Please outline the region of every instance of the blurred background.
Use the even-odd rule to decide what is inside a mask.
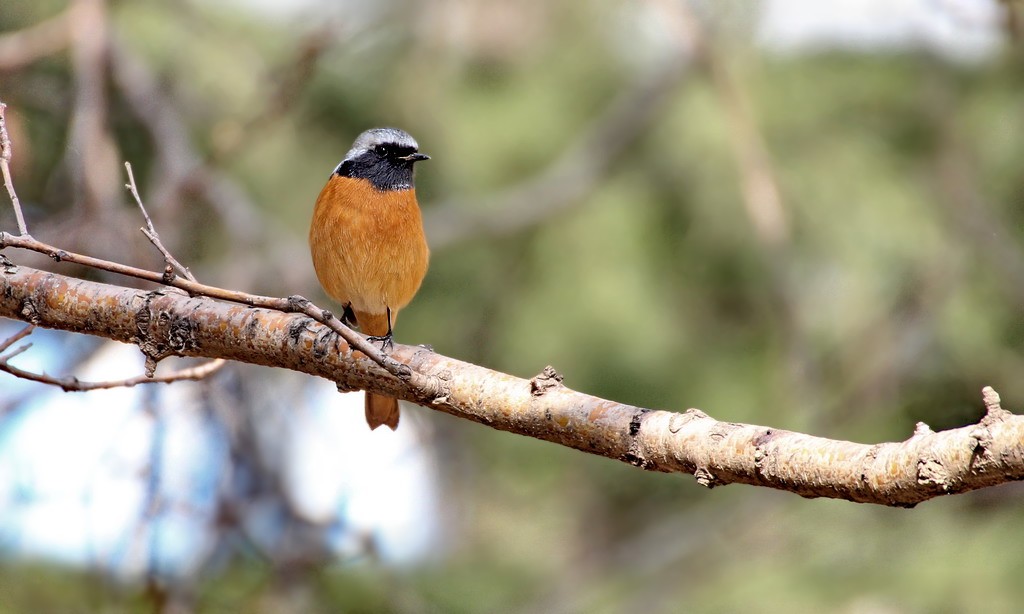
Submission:
[[[370,126],[391,125],[410,131],[433,160],[418,167],[417,186],[433,251],[431,269],[417,298],[403,313],[397,339],[526,378],[553,364],[572,388],[626,403],[678,411],[697,406],[720,420],[748,422],[867,443],[907,439],[919,420],[937,430],[969,424],[982,416],[980,389],[992,384],[1011,410],[1023,400],[1024,299],[1024,5],[986,0],[748,1],[616,0],[601,3],[477,0],[298,1],[248,0],[0,0],[0,90],[15,148],[13,174],[33,236],[66,249],[160,270],[163,260],[138,230],[143,220],[123,187],[128,160],[163,242],[206,283],[273,295],[304,294],[327,306],[313,274],[305,237],[314,199],[356,135]],[[678,612],[682,611],[1011,612],[1024,598],[1023,489],[1010,485],[897,511],[736,486],[707,491],[686,476],[659,475],[408,406],[396,434],[365,430],[359,393],[340,395],[330,383],[279,370],[232,365],[203,381],[71,395],[0,374],[0,611],[421,612]],[[13,365],[98,381],[139,375],[144,362],[135,348],[39,330]],[[128,285],[134,281],[12,252],[16,263]],[[5,197],[0,228],[17,229]],[[0,339],[21,329],[0,319]]]

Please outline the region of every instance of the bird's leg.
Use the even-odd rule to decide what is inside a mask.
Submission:
[[[382,336],[368,336],[367,339],[371,342],[377,342],[381,343],[381,351],[386,352],[393,347],[392,336],[393,338],[392,323],[392,316],[390,307],[386,307],[387,313],[388,326],[387,333]]]
[[[354,327],[359,326],[355,315],[350,303],[346,303],[343,307],[343,313],[341,319],[343,323],[350,327]]]

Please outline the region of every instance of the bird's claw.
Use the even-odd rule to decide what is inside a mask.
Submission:
[[[368,336],[367,339],[370,343],[380,343],[381,347],[380,348],[381,352],[386,353],[393,348],[392,334],[389,334],[381,336]]]

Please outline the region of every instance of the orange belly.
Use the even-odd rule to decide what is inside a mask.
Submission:
[[[391,310],[393,323],[398,311],[409,303],[419,288],[428,267],[429,252],[423,231],[422,220],[414,190],[378,191],[368,181],[332,175],[316,201],[309,238],[313,264],[319,280],[328,295],[343,305],[350,304],[362,331],[371,335],[384,335],[387,331],[387,309]]]

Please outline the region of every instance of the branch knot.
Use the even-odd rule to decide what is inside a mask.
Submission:
[[[998,393],[990,386],[985,386],[982,391],[983,400],[986,410],[986,414],[982,420],[982,424],[989,424],[1004,421],[1013,414],[1001,407],[1001,399]]]
[[[559,373],[550,365],[544,368],[541,373],[530,380],[531,395],[536,396],[542,396],[552,389],[557,388],[562,386],[563,376]]]
[[[4,274],[13,274],[17,273],[18,267],[8,258],[4,254],[0,253],[0,268],[2,268]],[[0,242],[0,248],[2,248],[2,242]],[[2,235],[6,233],[0,233]],[[1,241],[3,237],[0,237]]]

